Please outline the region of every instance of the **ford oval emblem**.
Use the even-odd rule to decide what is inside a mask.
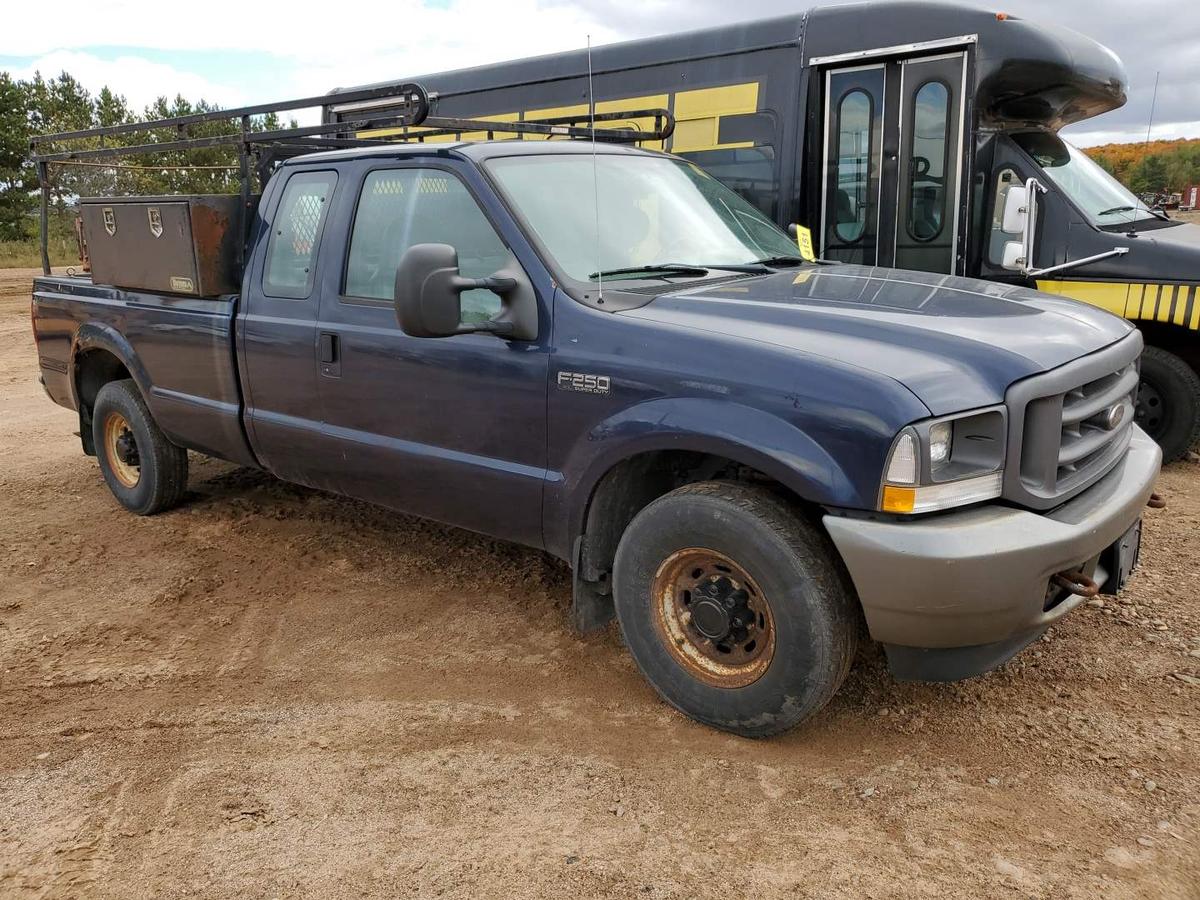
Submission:
[[[1111,431],[1119,427],[1124,418],[1125,412],[1124,404],[1116,404],[1107,411],[1105,418],[1105,424],[1107,429]]]

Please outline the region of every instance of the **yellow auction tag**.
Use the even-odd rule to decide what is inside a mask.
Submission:
[[[796,239],[799,251],[803,259],[809,262],[814,262],[816,259],[813,243],[811,230],[801,225],[796,225]]]

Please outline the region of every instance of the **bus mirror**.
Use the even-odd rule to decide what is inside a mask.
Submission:
[[[1002,224],[1001,228],[1006,234],[1023,237],[1028,224],[1028,210],[1027,199],[1028,191],[1015,184],[1008,188],[1006,193]]]
[[[1029,178],[1022,189],[1016,185],[1011,185],[1006,193],[1001,231],[1018,239],[1005,242],[1002,267],[1029,275],[1033,270],[1033,260],[1035,255],[1036,227],[1038,216],[1038,195],[1046,192],[1046,188],[1035,178]]]
[[[1019,271],[1023,271],[1025,267],[1024,248],[1022,241],[1009,241],[1004,244],[1002,267],[1007,270]]]

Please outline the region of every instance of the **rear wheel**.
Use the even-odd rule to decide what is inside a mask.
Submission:
[[[126,379],[107,383],[99,390],[92,414],[94,444],[103,476],[111,491],[121,504],[138,515],[152,515],[177,505],[186,489],[188,465],[186,451],[170,442],[154,422],[134,381]]]
[[[619,543],[614,570],[615,606],[627,646],[645,677],[668,703],[700,722],[745,736],[760,737],[778,733],[809,718],[826,704],[842,682],[854,657],[857,632],[854,596],[828,539],[814,526],[802,520],[782,500],[763,488],[732,483],[710,482],[682,487],[653,502],[634,518]]]
[[[1164,463],[1182,457],[1200,438],[1200,376],[1179,356],[1156,347],[1147,347],[1143,352],[1141,363],[1141,377],[1135,420],[1162,448]]]

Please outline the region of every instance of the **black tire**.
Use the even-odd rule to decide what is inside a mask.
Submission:
[[[619,542],[614,569],[615,607],[625,641],[642,673],[664,700],[686,715],[711,726],[748,737],[764,737],[784,731],[813,716],[832,698],[847,674],[854,659],[858,633],[857,599],[830,541],[818,528],[799,517],[785,501],[762,487],[722,482],[708,482],[680,487],[650,504],[633,519]],[[694,591],[667,586],[676,560],[694,551],[688,548],[706,548],[735,563],[766,601],[773,627],[770,641],[773,651],[761,674],[742,674],[739,678],[754,677],[748,684],[733,684],[702,669],[709,665],[681,662],[682,655],[697,659],[697,647],[710,654],[720,642],[680,640],[685,632],[696,638],[700,613],[692,605],[676,623],[683,631],[664,626],[672,602],[664,598],[677,594],[689,604],[712,588],[713,581],[693,583]],[[695,577],[699,567],[682,576]],[[760,624],[764,617],[751,611]]]
[[[113,494],[122,505],[137,515],[152,515],[174,507],[180,502],[187,486],[188,464],[186,451],[168,440],[153,420],[134,381],[127,379],[106,383],[98,393],[92,413],[93,434],[97,456],[105,480]],[[120,432],[115,440],[111,437],[114,429]]]
[[[1181,458],[1200,438],[1200,377],[1181,357],[1157,347],[1145,347],[1141,360],[1141,380],[1135,419],[1162,448],[1164,463]]]

